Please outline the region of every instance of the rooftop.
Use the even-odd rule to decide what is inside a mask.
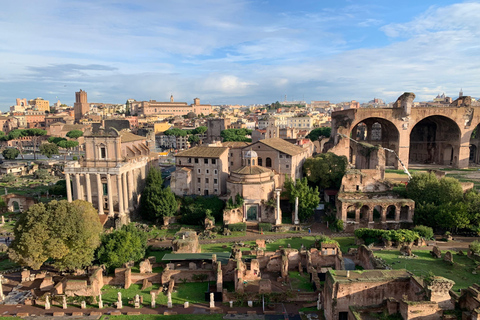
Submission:
[[[269,172],[273,172],[270,169],[259,166],[245,166],[231,172],[234,173],[245,175],[252,175],[264,173]]]
[[[198,146],[178,153],[175,157],[191,157],[212,158],[218,158],[229,149],[226,147],[208,147]]]
[[[120,133],[121,141],[124,142],[130,142],[135,141],[146,140],[146,138],[142,136],[136,135],[130,132],[126,131],[121,131]]]
[[[271,139],[266,139],[258,141],[258,143],[261,143],[266,145],[272,148],[292,156],[300,154],[306,151],[302,148],[284,140],[285,139],[277,138],[269,138]]]
[[[222,142],[222,146],[224,147],[233,148],[242,148],[247,146],[251,144],[247,142],[235,141],[229,141],[227,142]]]
[[[353,282],[373,282],[391,280],[410,279],[413,275],[406,270],[369,270],[357,271],[335,270],[330,272],[330,275],[332,275],[334,282],[348,283]]]

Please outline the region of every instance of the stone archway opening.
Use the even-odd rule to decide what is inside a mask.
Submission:
[[[378,205],[374,207],[373,212],[373,221],[376,222],[380,222],[381,220],[382,211],[382,207]]]
[[[12,201],[12,207],[14,212],[19,212],[20,210],[20,206],[18,202],[16,201]]]
[[[400,220],[404,221],[408,221],[410,208],[408,205],[405,205],[401,207],[400,212]]]
[[[474,144],[470,144],[469,148],[470,152],[469,153],[469,162],[472,163],[478,163],[477,150],[477,146]]]
[[[475,128],[472,132],[470,139],[470,146],[469,162],[475,164],[479,164],[480,162],[480,156],[478,152],[480,145],[480,124],[475,127]]]
[[[386,220],[389,221],[394,221],[395,219],[396,207],[393,205],[391,205],[387,207],[386,214]]]
[[[458,165],[458,158],[460,147],[460,140],[461,134],[460,129],[454,121],[444,116],[429,116],[418,122],[413,128],[410,134],[410,143],[409,164],[428,164],[451,165],[455,166]]]
[[[349,206],[347,209],[347,221],[356,221],[356,210],[355,206]]]
[[[353,127],[351,134],[351,138],[359,142],[364,142],[373,145],[377,145],[394,150],[398,155],[399,151],[399,132],[395,125],[390,121],[386,119],[374,117],[370,117],[363,120]],[[397,160],[394,154],[390,152],[385,152],[385,166],[397,167]],[[355,165],[356,156],[360,150],[356,143],[350,142],[350,162]]]

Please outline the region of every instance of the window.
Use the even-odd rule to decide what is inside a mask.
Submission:
[[[201,178],[197,178],[197,182],[200,183],[201,182]]]
[[[217,193],[218,193],[218,189],[214,189],[214,192]]]
[[[288,163],[286,166],[287,170],[289,167]]]
[[[230,156],[233,157],[233,153],[230,153]]]
[[[106,157],[106,147],[100,147],[100,157],[101,159],[105,159]]]
[[[191,158],[188,158],[188,163],[191,163]]]
[[[209,174],[209,170],[207,168],[206,173],[207,174]]]
[[[198,173],[200,174],[201,173],[201,169],[198,169]]]
[[[218,170],[216,168],[214,171],[215,176],[216,175],[218,174]]]
[[[199,194],[201,190],[199,187],[198,190]]]
[[[230,164],[232,167],[234,163],[232,162],[234,161],[230,162]]]
[[[266,160],[266,167],[271,167],[272,165],[271,158],[267,157]]]
[[[181,160],[179,160],[179,165],[181,165]]]
[[[205,158],[204,160],[204,164],[208,164],[208,158]]]
[[[211,159],[211,162],[214,166],[216,163],[216,159]]]
[[[108,187],[107,183],[104,183],[102,184],[103,188],[103,195],[106,196],[108,195]]]
[[[264,165],[263,164],[262,158],[258,158],[258,165],[260,166]]]
[[[214,179],[214,184],[218,184],[218,179]]]
[[[195,158],[195,163],[198,163],[198,158]]]
[[[291,156],[290,155],[286,155],[286,157],[288,160]]]
[[[252,165],[255,165],[255,161],[256,160],[252,159]]]
[[[281,154],[280,153],[279,158],[283,158],[283,154]]]
[[[209,182],[209,178],[205,178],[205,183],[208,184]]]

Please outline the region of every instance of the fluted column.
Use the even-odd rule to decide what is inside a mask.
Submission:
[[[75,179],[76,191],[75,198],[77,199],[81,199],[81,192],[80,175],[78,174],[76,174],[74,175]]]
[[[90,174],[86,173],[85,176],[86,186],[87,196],[87,200],[88,202],[92,203],[92,194],[91,187]]]
[[[107,174],[107,183],[108,201],[108,205],[109,211],[108,215],[110,216],[114,216],[113,199],[113,194],[112,196],[113,191],[112,190],[111,175],[109,174]]]
[[[133,181],[133,171],[128,171],[128,184],[129,182],[128,189],[129,209],[131,212],[133,209],[133,190],[134,186]]]
[[[71,185],[70,174],[68,173],[65,174],[66,180],[67,198],[68,202],[72,202],[72,194]]]
[[[104,214],[103,205],[104,207],[103,196],[103,186],[101,180],[101,176],[98,172],[96,175],[97,183],[98,205],[98,210],[99,214]]]
[[[128,212],[129,203],[128,201],[129,197],[128,199],[127,179],[127,173],[123,173],[122,175],[123,185],[123,194],[124,208],[125,212]]]
[[[124,214],[124,207],[123,196],[122,183],[121,174],[117,175],[116,174],[117,185],[118,203],[119,216]]]

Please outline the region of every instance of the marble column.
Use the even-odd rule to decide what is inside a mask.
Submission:
[[[111,217],[114,216],[113,199],[113,192],[112,188],[111,175],[109,174],[107,174],[107,185],[108,199],[108,203],[109,213],[107,214]]]
[[[129,182],[128,189],[129,208],[130,212],[131,211],[133,210],[133,204],[134,206],[133,199],[133,190],[134,186],[133,179],[133,171],[128,171],[128,184]]]
[[[118,203],[119,216],[124,214],[123,189],[122,191],[122,181],[121,174],[117,175],[116,174],[117,185]]]
[[[127,175],[128,174],[125,173],[121,174],[123,182],[123,192],[124,210],[126,212],[128,212],[129,203],[128,201],[129,197],[128,199],[127,179]]]
[[[74,175],[75,179],[76,192],[75,197],[77,199],[81,199],[82,201],[81,194],[81,189],[80,178],[80,174],[76,174]]]
[[[294,224],[297,225],[299,224],[298,209],[299,204],[299,200],[297,196],[295,199],[295,209]]]
[[[72,194],[71,185],[70,174],[68,173],[65,174],[66,180],[67,198],[68,202],[72,202]]]
[[[86,185],[87,199],[88,202],[92,203],[92,194],[91,187],[90,174],[86,173],[88,174],[85,174]]]
[[[101,180],[101,176],[98,172],[96,175],[97,183],[98,205],[98,210],[99,214],[104,214],[104,210],[103,209],[104,205],[103,200],[103,186]]]
[[[280,206],[280,195],[281,189],[277,189],[275,190],[276,194],[276,201],[277,199],[276,208],[276,220],[275,224],[278,225],[282,223],[282,214]]]

